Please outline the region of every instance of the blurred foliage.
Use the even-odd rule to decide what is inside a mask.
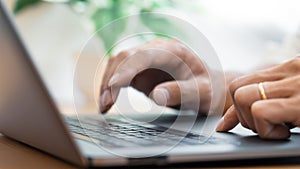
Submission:
[[[95,29],[96,31],[101,29],[102,28],[107,24],[115,20],[127,15],[126,10],[128,5],[126,1],[127,0],[111,0],[109,4],[105,7],[98,8],[94,13],[91,18],[93,23],[94,23]],[[110,51],[108,51],[109,55],[111,52],[111,48],[118,39],[119,37],[126,28],[126,21],[126,19],[119,20],[118,25],[117,27],[113,27],[110,29],[104,29],[101,31],[97,32],[98,36],[102,38],[105,48]]]
[[[149,15],[145,14],[147,15],[140,15],[140,19],[144,25],[148,27],[154,34],[159,37],[161,36],[165,38],[168,38],[168,35],[177,35],[178,37],[182,37],[182,33],[183,33],[176,25],[166,18],[158,15]],[[140,12],[143,13],[152,12],[150,11],[145,9]],[[165,29],[168,28],[170,29]]]
[[[41,1],[42,0],[16,0],[15,5],[13,11],[15,14],[19,13],[20,11],[27,7],[35,4]]]
[[[140,12],[138,13],[152,12],[159,9],[166,8],[174,7],[175,3],[171,0],[65,0],[72,8],[75,12],[79,14],[90,13],[88,19],[93,23],[94,27],[94,31],[100,30],[102,28],[106,25],[115,20],[129,15],[134,11],[133,13]],[[170,33],[173,35],[177,33],[182,33],[177,26],[172,23],[167,19],[163,17],[159,16],[145,15],[140,15],[140,19],[141,23],[158,36],[167,35]],[[97,35],[101,38],[103,42],[105,47],[108,51],[108,54],[111,54],[111,48],[125,30],[127,25],[126,18],[118,21],[118,26],[111,29],[105,29],[101,31],[98,31]],[[33,5],[44,0],[16,0],[16,3],[14,9],[15,14],[18,14],[22,10],[29,6]],[[165,38],[167,36],[162,36]]]

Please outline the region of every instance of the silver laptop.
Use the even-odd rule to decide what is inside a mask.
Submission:
[[[16,30],[9,15],[1,1],[0,6],[0,126],[0,132],[8,137],[21,142],[76,165],[87,167],[94,166],[116,166],[139,165],[165,165],[173,163],[200,162],[245,159],[300,156],[300,136],[295,129],[289,140],[275,141],[260,140],[255,134],[239,126],[230,133],[215,133],[213,127],[219,118],[215,117],[196,116],[188,113],[164,114],[152,121],[155,112],[148,115],[134,115],[134,120],[132,121],[118,115],[97,115],[73,116],[65,117],[61,115],[45,87],[38,73],[30,59],[29,55]],[[209,135],[200,133],[208,126]]]

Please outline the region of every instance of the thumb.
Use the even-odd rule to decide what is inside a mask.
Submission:
[[[154,101],[157,104],[163,106],[175,106],[181,104],[181,94],[179,85],[177,81],[168,81],[170,82],[165,82],[160,84],[155,87],[150,95],[150,96]]]

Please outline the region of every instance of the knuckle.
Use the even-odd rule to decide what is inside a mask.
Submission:
[[[239,88],[240,84],[238,79],[236,79],[232,81],[229,85],[229,92],[233,95],[238,88]]]
[[[157,38],[149,42],[149,44],[159,44],[164,43],[167,41],[161,38]]]
[[[234,95],[234,99],[237,104],[241,106],[250,106],[249,104],[248,93],[247,89],[244,87],[240,87],[242,88],[238,88],[235,92]]]
[[[114,62],[115,58],[116,57],[110,57],[108,61],[108,65],[112,64]]]
[[[300,71],[300,57],[296,57],[296,58],[289,61],[285,64],[282,66],[286,67],[285,66],[289,67],[291,71],[295,71],[296,72]]]
[[[175,51],[176,49],[175,53],[177,53],[177,55],[182,57],[185,58],[190,55],[194,57],[196,57],[187,46],[183,44],[178,41],[177,40],[175,44],[176,46]]]
[[[125,76],[123,77],[133,78],[141,72],[139,69],[139,67],[131,67],[129,70],[127,66],[122,66],[118,69],[118,73],[119,72],[123,75]],[[130,80],[132,80],[131,78]]]
[[[153,40],[153,42],[157,42],[157,43],[161,42],[165,42],[165,40],[161,38],[157,38]]]
[[[251,111],[253,118],[260,120],[265,120],[267,118],[265,112],[264,114],[265,108],[261,103],[257,102],[256,102],[254,103],[253,103],[251,107]]]
[[[173,39],[175,38],[171,39],[168,41],[171,43],[179,43],[181,42],[177,39]]]
[[[297,75],[293,81],[293,84],[296,84],[293,86],[295,86],[297,90],[296,91],[300,90],[299,89],[300,83],[300,75]]]
[[[176,39],[172,39],[168,41],[170,43],[168,43],[172,48],[173,46],[176,51],[177,49],[177,53],[184,54],[186,55],[186,53],[191,53],[190,49],[184,44],[178,40]]]
[[[120,73],[125,74],[129,72],[129,69],[125,68],[127,67],[123,65],[121,65],[117,68],[117,72]]]
[[[130,53],[128,50],[124,50],[122,51],[116,56],[120,59],[122,59],[127,57],[131,54]]]

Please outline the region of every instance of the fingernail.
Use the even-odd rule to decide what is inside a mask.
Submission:
[[[217,126],[216,131],[219,132],[223,131],[224,125],[224,117],[222,117],[220,121],[219,121]]]
[[[167,101],[170,99],[170,95],[167,89],[163,88],[158,88],[160,89],[155,89],[153,93],[153,98],[155,102],[159,105],[165,106],[167,105]]]
[[[109,90],[105,90],[100,98],[101,99],[100,102],[101,102],[100,109],[102,109],[102,110],[109,104],[111,100],[110,91]]]
[[[110,86],[110,87],[115,84],[118,80],[120,75],[121,74],[117,73],[113,75],[109,81],[108,86]]]

